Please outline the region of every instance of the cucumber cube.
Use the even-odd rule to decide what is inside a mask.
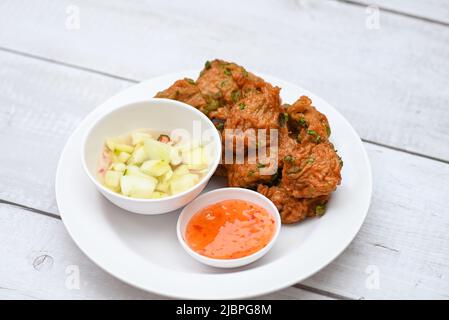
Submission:
[[[154,191],[152,194],[151,198],[154,199],[156,199],[165,197],[169,196],[166,193],[158,191]]]
[[[120,187],[120,180],[123,174],[121,172],[109,170],[107,171],[106,172],[104,178],[104,182],[107,187],[114,191],[119,191]]]
[[[132,156],[128,153],[123,151],[121,152],[120,152],[118,156],[118,160],[123,163],[126,163],[129,159]]]
[[[155,160],[163,160],[169,163],[170,161],[171,150],[172,148],[170,145],[157,141],[153,139],[147,139],[144,143],[146,154],[147,152],[148,158],[148,159]]]
[[[121,176],[120,183],[122,193],[126,196],[137,198],[151,198],[152,194],[155,189],[157,182],[156,178],[148,177],[149,178],[139,176],[129,175]]]
[[[171,170],[170,165],[166,162],[162,160],[149,160],[147,161],[146,161],[141,165],[140,170],[144,173],[151,176],[158,177],[164,174],[170,170]]]
[[[131,135],[132,144],[135,146],[139,144],[143,144],[145,140],[150,139],[152,138],[150,134],[143,132],[133,132]]]
[[[185,175],[189,173],[189,170],[187,165],[180,165],[175,169],[173,173],[173,177],[178,176],[180,176]]]
[[[141,146],[142,147],[137,147],[132,154],[127,163],[130,164],[134,165],[138,165],[148,159],[148,156],[146,152],[145,153],[145,148]]]
[[[175,194],[180,193],[189,189],[199,182],[199,178],[198,175],[194,174],[187,174],[185,175],[179,176],[172,179],[170,183],[170,188],[171,194]]]
[[[126,165],[120,162],[116,162],[111,165],[112,170],[120,172],[124,172],[126,169]]]

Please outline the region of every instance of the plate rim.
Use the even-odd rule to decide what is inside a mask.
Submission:
[[[197,293],[190,295],[179,294],[173,293],[173,290],[154,290],[113,272],[111,267],[105,266],[94,257],[91,254],[80,242],[74,234],[71,228],[64,217],[64,210],[60,210],[61,204],[61,198],[59,184],[60,171],[62,167],[63,159],[68,149],[70,143],[79,131],[88,124],[89,120],[94,119],[98,110],[104,108],[105,105],[116,99],[121,95],[125,94],[127,90],[136,86],[143,86],[148,83],[166,78],[173,78],[184,77],[198,70],[188,70],[156,76],[131,85],[115,94],[97,106],[85,116],[68,138],[60,155],[58,162],[55,178],[55,189],[56,201],[61,219],[67,231],[72,239],[78,247],[92,262],[112,276],[117,279],[142,290],[170,298],[203,299],[231,299],[248,298],[263,295],[289,287],[302,281],[312,276],[327,266],[341,254],[345,250],[358,234],[366,218],[371,205],[373,185],[371,164],[366,150],[360,137],[354,128],[344,116],[332,105],[319,96],[305,89],[301,86],[272,76],[261,73],[256,73],[275,85],[283,83],[298,90],[304,94],[313,96],[318,98],[325,103],[337,113],[348,128],[357,139],[358,146],[362,152],[364,162],[367,169],[366,175],[368,190],[367,189],[368,198],[364,204],[363,213],[360,209],[360,218],[350,237],[345,238],[345,243],[337,250],[326,259],[322,260],[319,267],[308,273],[299,277],[291,276],[290,280],[277,284],[265,287],[263,290],[248,290],[244,293],[239,295],[233,294],[215,294],[211,293],[202,295]],[[128,99],[128,103],[132,102]]]

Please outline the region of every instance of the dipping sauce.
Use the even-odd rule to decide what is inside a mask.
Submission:
[[[271,214],[265,209],[253,203],[247,201],[235,199],[221,201],[202,209],[193,216],[188,223],[186,230],[185,239],[190,248],[199,254],[212,258],[219,259],[234,259],[248,256],[262,249],[270,242],[274,235],[276,229],[275,220]]]

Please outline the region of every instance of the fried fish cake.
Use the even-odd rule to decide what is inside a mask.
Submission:
[[[257,189],[258,192],[264,195],[274,203],[278,209],[280,214],[282,223],[287,224],[296,223],[303,220],[307,217],[320,216],[324,214],[325,210],[325,206],[328,201],[330,196],[326,195],[314,198],[296,198],[291,195],[289,191],[281,186],[272,186],[270,187],[266,185],[260,184]]]
[[[256,89],[245,92],[243,98],[233,105],[230,109],[228,117],[224,127],[226,132],[226,130],[234,135],[236,140],[243,140],[244,146],[261,147],[270,146],[270,129],[277,129],[280,105],[280,98],[279,94],[280,88],[274,87],[267,83],[265,83]],[[259,136],[261,132],[265,135],[265,139]]]
[[[212,61],[207,61],[196,82],[202,94],[212,100],[216,100],[216,105],[220,106],[231,106],[241,99],[242,95],[242,91],[248,90],[258,84],[262,84],[265,82],[260,78],[251,73],[247,72],[243,67],[236,64],[217,59]]]
[[[330,125],[325,115],[318,111],[312,104],[311,99],[306,96],[301,96],[297,101],[290,106],[284,109],[287,115],[289,131],[293,134],[298,142],[302,142],[307,141],[317,143],[327,141],[331,133]]]
[[[282,180],[283,185],[294,197],[303,198],[314,198],[320,196],[329,194],[334,191],[341,181],[341,160],[330,142],[318,143],[320,144],[310,143],[304,143],[292,149],[283,161]]]
[[[188,78],[183,78],[185,79],[178,80],[172,85],[168,88],[160,92],[155,95],[156,98],[165,98],[180,101],[188,104],[204,112],[207,106],[207,101],[203,96],[193,80]]]
[[[270,183],[273,179],[273,175],[278,171],[277,163],[275,158],[269,159],[271,158],[264,159],[263,163],[259,162],[256,157],[246,157],[243,164],[237,163],[227,164],[225,165],[227,173],[228,186],[232,187],[255,188],[258,184],[263,183]]]

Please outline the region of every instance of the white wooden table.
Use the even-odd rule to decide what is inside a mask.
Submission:
[[[370,212],[358,236],[342,255],[323,270],[304,282],[261,298],[288,299],[324,299],[449,298],[449,2],[444,0],[377,0],[380,11],[364,0],[338,1],[329,0],[291,1],[131,1],[109,0],[33,1],[1,0],[0,8],[0,298],[124,299],[163,298],[133,288],[105,273],[80,252],[68,235],[59,217],[54,191],[54,177],[58,158],[67,138],[86,114],[111,95],[141,80],[162,74],[201,67],[205,60],[217,57],[238,62],[248,68],[299,84],[320,95],[338,108],[354,126],[362,137],[373,167],[374,191]],[[79,290],[66,285],[71,266],[79,267],[81,279]]]

